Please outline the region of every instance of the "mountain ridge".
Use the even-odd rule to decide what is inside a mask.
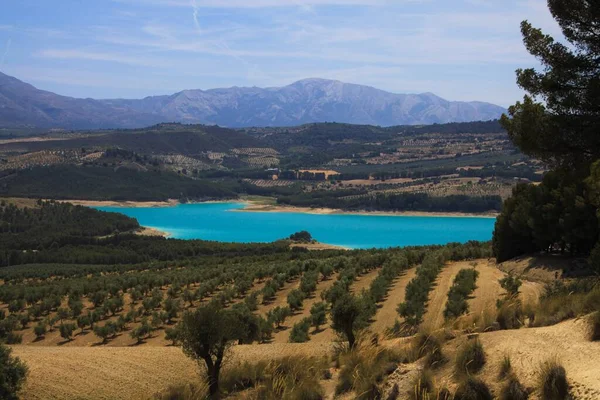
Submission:
[[[8,127],[25,125],[79,129],[116,128],[138,128],[162,122],[172,122],[214,124],[234,128],[258,126],[291,126],[316,122],[334,122],[385,126],[461,122],[496,119],[506,110],[500,106],[478,101],[465,102],[449,101],[429,92],[418,94],[396,94],[372,87],[319,78],[307,78],[282,87],[238,87],[206,89],[188,89],[168,95],[148,96],[141,99],[84,99],[65,96],[42,90],[0,72],[0,126]]]

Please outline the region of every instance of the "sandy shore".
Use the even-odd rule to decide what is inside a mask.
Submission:
[[[171,236],[171,234],[167,232],[159,230],[155,228],[145,227],[141,227],[141,229],[134,233],[138,234],[137,235],[145,236],[166,237],[164,238]]]
[[[56,200],[58,201],[78,205],[90,207],[126,207],[130,208],[135,207],[170,207],[179,204],[178,200],[171,199],[167,201],[152,201],[148,202],[128,201],[106,201],[84,200]]]
[[[401,212],[369,211],[346,211],[338,209],[322,208],[297,207],[291,206],[267,205],[250,202],[246,202],[245,207],[241,209],[231,210],[237,212],[256,212],[301,213],[321,215],[354,215],[377,216],[400,216],[423,217],[475,217],[496,218],[499,213],[472,213],[450,212],[430,212],[408,211]]]
[[[319,250],[352,250],[351,248],[340,246],[323,243],[317,242],[310,243],[294,243],[290,244],[290,248],[305,248],[312,251],[314,250],[318,251]]]
[[[499,214],[494,212],[486,213],[439,212],[403,211],[346,211],[339,209],[286,206],[265,204],[251,200],[221,200],[217,201],[206,201],[197,203],[243,203],[245,208],[230,210],[233,212],[262,212],[285,213],[302,213],[320,215],[354,215],[377,216],[399,216],[422,217],[459,217],[496,218]],[[172,199],[167,201],[141,202],[133,201],[104,201],[82,200],[60,200],[78,205],[93,207],[171,207],[180,204],[177,200]]]

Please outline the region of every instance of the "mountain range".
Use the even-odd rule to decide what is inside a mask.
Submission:
[[[48,128],[87,129],[110,128],[138,128],[162,122],[170,122],[216,124],[227,127],[271,126],[291,126],[315,122],[337,122],[386,126],[460,122],[497,119],[506,110],[499,106],[483,102],[462,102],[445,100],[431,93],[415,94],[395,94],[371,87],[322,79],[305,79],[283,87],[262,88],[254,87],[235,87],[223,89],[197,90],[186,90],[170,95],[152,96],[141,99],[85,99],[62,96],[51,92],[40,90],[29,84],[0,72],[0,127],[30,126]]]

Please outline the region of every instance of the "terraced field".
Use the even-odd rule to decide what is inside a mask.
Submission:
[[[104,345],[92,332],[76,335],[73,341],[65,343],[56,332],[49,333],[44,340],[36,341],[31,327],[22,331],[24,344],[13,346],[15,353],[31,366],[30,378],[23,394],[23,399],[117,399],[146,398],[169,385],[198,379],[198,367],[164,339],[164,331],[159,330],[139,346],[127,334],[121,334]],[[448,291],[458,271],[465,268],[475,268],[479,273],[477,288],[469,300],[470,314],[479,314],[495,310],[495,301],[504,294],[497,280],[507,275],[486,258],[478,260],[450,263],[443,268],[429,297],[424,324],[436,328],[446,325],[443,314]],[[316,334],[312,329],[309,343],[287,344],[290,326],[309,315],[310,307],[321,299],[321,294],[335,283],[340,276],[336,274],[324,280],[320,278],[312,295],[304,300],[303,308],[287,319],[284,328],[274,333],[272,342],[234,347],[234,359],[256,361],[286,355],[322,355],[330,351],[336,336],[329,324]],[[404,300],[405,287],[417,271],[413,268],[406,271],[394,280],[385,298],[380,304],[369,328],[372,332],[384,334],[397,318],[396,306]],[[560,332],[566,328],[559,325],[555,328],[523,329],[517,332],[522,341],[528,340],[527,353],[519,353],[519,363],[531,362],[527,357],[541,357],[542,344],[556,339]],[[489,350],[490,358],[499,360],[504,350],[513,349],[516,344],[512,331],[486,333],[482,338]],[[264,315],[277,306],[285,306],[288,293],[299,287],[300,277],[284,283],[272,302],[258,305],[257,314]],[[378,267],[356,278],[351,287],[351,292],[358,293],[368,288],[381,271]],[[541,292],[541,283],[527,282],[522,289],[523,299],[535,299]],[[583,386],[588,389],[593,386],[592,372],[581,367],[572,369]],[[255,281],[250,290],[263,290],[266,280]],[[221,287],[209,297],[214,298],[228,289]],[[564,340],[575,340],[572,346],[578,347],[577,340],[564,337]],[[232,304],[242,300],[233,299]],[[396,339],[388,343],[398,343]]]

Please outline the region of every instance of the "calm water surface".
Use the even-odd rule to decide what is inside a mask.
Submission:
[[[486,241],[491,239],[495,218],[455,217],[426,217],[359,215],[322,215],[299,213],[249,212],[235,212],[245,206],[240,203],[204,203],[202,204],[183,204],[171,207],[134,208],[120,207],[96,207],[101,210],[122,213],[137,219],[141,225],[158,229],[170,233],[172,238],[185,239],[200,239],[227,242],[269,242],[286,237],[295,232],[302,230],[308,230],[318,242],[354,248],[380,248],[398,246],[441,244],[474,240]]]

